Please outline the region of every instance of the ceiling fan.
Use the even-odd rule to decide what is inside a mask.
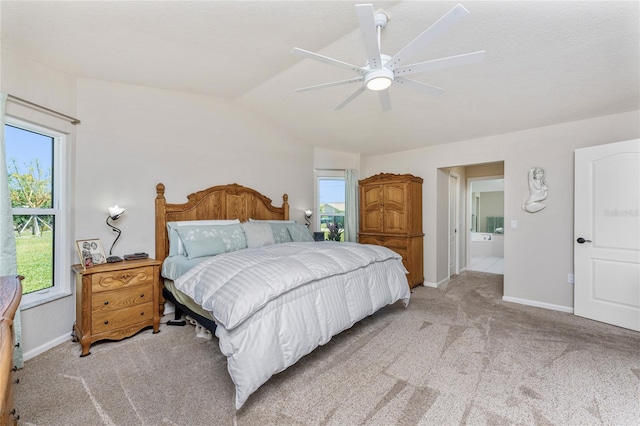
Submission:
[[[340,110],[368,89],[378,92],[382,110],[387,111],[392,109],[388,89],[392,85],[404,86],[433,95],[443,94],[443,89],[421,82],[405,78],[408,75],[476,63],[483,59],[484,51],[480,51],[422,62],[414,64],[404,65],[406,61],[422,50],[431,42],[444,33],[461,19],[470,14],[462,5],[458,4],[392,57],[381,53],[380,42],[381,31],[390,19],[382,10],[374,13],[372,4],[360,4],[355,6],[363,38],[367,57],[366,65],[358,66],[295,47],[290,53],[350,71],[354,71],[359,74],[353,78],[296,89],[299,92],[356,83],[360,84],[359,88],[336,107],[335,110]]]

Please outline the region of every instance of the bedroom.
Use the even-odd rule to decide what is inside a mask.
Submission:
[[[568,20],[578,11],[567,5],[492,2],[467,5],[473,15],[448,35],[452,40],[439,55],[492,48],[511,59],[505,67],[487,57],[484,64],[462,67],[443,80],[458,102],[472,93],[475,101],[452,105],[438,113],[433,98],[427,98],[429,110],[417,110],[446,125],[444,130],[415,126],[408,137],[383,150],[376,144],[391,137],[384,125],[422,104],[425,97],[394,92],[392,115],[385,119],[377,104],[360,103],[336,116],[333,107],[351,91],[333,89],[304,98],[294,88],[330,80],[334,70],[288,54],[295,45],[323,51],[327,54],[349,58],[360,41],[352,3],[326,5],[314,2],[314,13],[299,11],[304,20],[281,4],[253,4],[251,8],[224,10],[230,17],[213,34],[227,34],[236,21],[261,29],[250,40],[266,39],[260,46],[231,45],[232,52],[220,53],[229,40],[218,40],[212,49],[204,38],[198,43],[184,34],[194,52],[173,42],[163,29],[149,27],[149,34],[162,42],[149,57],[133,43],[125,60],[118,55],[121,44],[110,48],[93,43],[80,50],[81,36],[70,31],[53,45],[29,46],[24,14],[34,13],[35,22],[73,23],[87,35],[95,15],[73,3],[30,11],[10,2],[2,2],[2,91],[80,118],[82,125],[65,127],[71,133],[70,222],[65,266],[77,262],[72,240],[97,237],[110,242],[113,236],[104,223],[106,207],[117,203],[129,209],[119,222],[124,234],[119,243],[119,253],[145,251],[153,255],[153,204],[155,184],[165,182],[169,202],[182,202],[183,195],[202,188],[202,182],[214,184],[239,183],[259,190],[275,201],[286,191],[291,204],[291,216],[302,223],[304,210],[314,205],[314,169],[355,168],[363,178],[380,172],[411,173],[424,178],[425,281],[435,286],[448,280],[448,268],[441,223],[446,170],[462,166],[505,161],[505,218],[520,220],[518,231],[505,236],[505,262],[504,295],[518,301],[568,311],[573,307],[573,288],[565,279],[573,269],[573,152],[576,148],[640,138],[638,119],[638,3],[588,3],[580,8],[583,20],[571,42],[554,42],[553,37],[568,35],[561,31],[552,32],[548,16],[562,16]],[[67,340],[75,315],[74,298],[68,297],[22,311],[23,349],[28,359]],[[536,71],[525,75],[536,83],[507,74],[523,74],[522,42],[532,50],[528,57],[541,58],[551,46],[565,45],[586,54],[588,33],[593,31],[590,13],[605,17],[606,29],[621,51],[596,50],[601,57],[571,55],[571,61],[583,61],[575,68],[563,63],[528,65]],[[526,193],[526,171],[537,164],[548,169],[554,209],[545,211],[546,220],[522,212],[520,206]],[[487,98],[470,77],[477,73],[485,77],[489,70],[497,71],[508,93]],[[202,62],[205,55],[258,60],[248,64],[258,77]],[[114,12],[94,36],[110,38],[109,26],[123,25],[119,43],[150,41],[120,21]],[[518,24],[498,26],[503,33],[460,42],[455,36],[470,26],[485,35],[492,15],[491,26],[519,16]],[[548,105],[537,103],[539,97],[550,97],[559,87],[553,77],[559,65],[568,75],[552,117]],[[403,24],[402,2],[376,4],[393,14],[388,31],[397,31]],[[197,79],[188,72],[201,68],[208,70],[197,78],[211,86],[199,93],[183,82]],[[392,52],[403,45],[408,35],[389,32],[384,41]],[[172,69],[167,68],[178,48],[194,54]],[[439,18],[453,3],[436,4],[424,14]],[[262,12],[289,19],[286,24],[261,23]],[[277,50],[281,64],[261,67],[261,54],[267,57]],[[34,119],[31,110],[9,104],[8,113]],[[539,46],[527,39],[525,30],[548,37]],[[265,111],[286,109],[290,119],[276,120]],[[171,86],[162,86],[159,74],[165,72],[179,81]],[[492,103],[520,114],[491,113],[487,106]],[[106,63],[130,64],[107,74]],[[584,82],[593,82],[600,89],[585,93]],[[323,16],[332,16],[338,6],[341,19],[321,21]],[[267,38],[270,31],[285,37],[286,42]],[[171,19],[156,10],[159,23]],[[63,283],[72,289],[69,269]],[[618,65],[616,53],[630,59]],[[73,50],[89,55],[74,60]],[[458,121],[475,123],[475,132]],[[567,83],[584,73],[575,87]],[[488,89],[498,90],[497,81],[491,80]],[[35,33],[42,43],[47,31]],[[543,242],[531,243],[532,236],[540,236]],[[504,46],[491,37],[505,38]],[[237,86],[226,83],[237,78]]]

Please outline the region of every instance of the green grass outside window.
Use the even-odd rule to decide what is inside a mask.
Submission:
[[[16,236],[17,266],[18,274],[22,275],[26,278],[22,282],[23,290],[23,294],[29,293],[51,287],[53,286],[53,233],[50,231],[44,231],[40,237],[32,235],[28,235]]]

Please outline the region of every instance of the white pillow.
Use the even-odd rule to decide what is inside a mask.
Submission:
[[[186,251],[177,230],[177,227],[195,225],[221,225],[240,224],[240,219],[230,219],[228,220],[203,220],[181,221],[167,222],[169,245],[169,256],[180,255],[186,255]]]
[[[266,223],[252,223],[246,222],[241,224],[245,234],[248,248],[262,247],[271,244],[275,244],[275,240],[273,234],[270,224]]]

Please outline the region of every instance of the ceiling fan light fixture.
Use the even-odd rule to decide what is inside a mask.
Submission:
[[[365,76],[365,85],[369,90],[378,91],[384,90],[390,87],[394,79],[394,75],[392,71],[386,68],[381,68],[383,69],[372,70],[368,72]]]

